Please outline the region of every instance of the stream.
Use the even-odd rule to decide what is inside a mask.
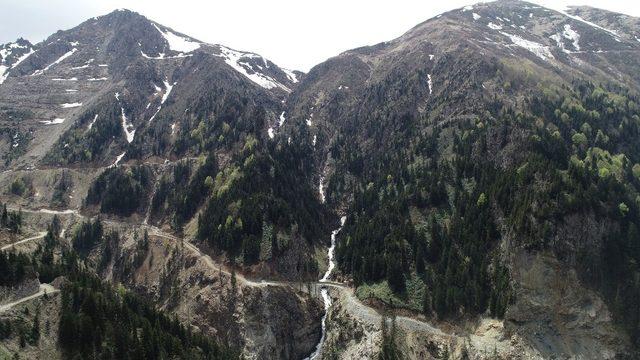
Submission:
[[[332,304],[332,300],[328,292],[327,288],[323,286],[321,290],[321,295],[323,299],[325,311],[321,321],[322,334],[319,342],[316,346],[315,351],[308,357],[304,360],[315,360],[321,353],[326,336],[326,319],[330,308]],[[340,227],[332,231],[331,236],[331,244],[328,250],[328,267],[325,273],[319,282],[328,282],[335,267],[335,253],[336,239],[337,235],[341,230],[346,220],[346,215],[340,218]]]

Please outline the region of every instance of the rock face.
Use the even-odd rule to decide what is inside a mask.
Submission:
[[[246,359],[299,359],[311,354],[320,337],[320,323],[322,307],[320,300],[306,295],[288,286],[273,286],[250,282],[240,275],[236,276],[223,269],[214,267],[213,263],[189,247],[183,247],[170,240],[151,236],[148,250],[142,252],[134,249],[135,242],[127,241],[115,252],[121,256],[112,261],[111,267],[102,270],[105,275],[115,281],[119,281],[158,304],[161,308],[176,314],[185,322],[241,350]],[[140,260],[134,265],[136,256]],[[96,252],[95,257],[101,256]]]
[[[327,333],[322,357],[328,359],[337,357],[341,359],[368,359],[375,358],[379,351],[382,343],[382,335],[379,322],[378,324],[363,321],[349,312],[345,301],[335,301],[327,318]]]
[[[515,303],[509,308],[505,317],[505,331],[510,334],[516,334],[526,339],[531,346],[539,351],[543,358],[554,356],[569,358],[581,356],[589,358],[612,359],[625,353],[628,346],[628,338],[618,330],[612,320],[610,312],[600,296],[583,286],[578,279],[575,270],[561,264],[555,257],[543,254],[536,254],[516,253],[512,260],[515,264],[513,278],[516,285]]]
[[[394,344],[405,359],[440,359],[444,358],[455,359],[545,359],[550,355],[540,353],[529,341],[518,334],[512,334],[506,330],[503,321],[483,317],[453,329],[450,324],[443,323],[431,325],[401,317],[385,316],[387,326],[383,332],[382,317],[375,312],[366,314],[370,309],[361,308],[352,300],[343,295],[335,298],[328,319],[327,337],[322,355],[324,359],[371,359],[379,355],[385,336],[394,339]],[[440,328],[448,330],[442,332]]]
[[[276,288],[267,288],[263,289],[249,289],[243,304],[246,318],[245,323],[244,336],[251,343],[244,347],[246,358],[261,359],[271,358],[286,359],[301,359],[312,353],[320,338],[320,327],[321,309],[315,299],[306,299],[298,295],[291,294],[290,289]]]

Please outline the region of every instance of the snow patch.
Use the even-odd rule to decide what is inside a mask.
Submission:
[[[123,153],[117,156],[114,162],[110,167],[109,165],[110,169],[112,167],[117,167],[119,163],[122,159],[125,156],[126,152],[123,152]]]
[[[572,44],[575,51],[580,51],[579,41],[580,35],[572,29],[570,25],[566,24],[562,33],[557,33],[549,37],[555,41],[558,47],[562,49],[563,52],[568,53],[573,52],[566,49],[564,43],[563,38],[565,38],[572,41]]]
[[[279,127],[282,127],[286,119],[285,116],[285,111],[284,111],[280,114],[279,121]]]
[[[553,59],[554,57],[550,51],[548,46],[545,46],[536,42],[524,39],[516,35],[514,35],[504,32],[499,32],[502,34],[510,38],[513,43],[514,44],[527,50],[531,52],[538,57],[544,60]]]
[[[321,175],[319,181],[319,192],[321,203],[325,203],[325,201],[324,182],[325,178],[324,175]]]
[[[124,133],[125,131],[126,138],[128,143],[131,143],[134,139],[135,134],[136,130],[132,123],[129,122],[127,118],[123,107],[121,107],[121,112],[122,126]],[[119,97],[119,93],[115,93],[115,96],[118,101],[120,101]]]
[[[164,104],[171,92],[173,87],[176,85],[176,82],[172,83],[174,84],[171,84],[166,80],[164,81],[165,89],[166,89],[161,101],[161,104]]]
[[[8,73],[9,67],[8,67],[4,65],[0,65],[0,84],[1,84],[5,81],[8,76]]]
[[[156,60],[171,59],[185,58],[188,57],[192,56],[192,54],[188,54],[180,53],[178,55],[172,56],[166,56],[165,53],[159,53],[158,57],[153,57],[148,55],[141,50],[141,54],[144,58]]]
[[[90,65],[94,60],[95,59],[89,59],[84,65],[76,67],[73,67],[70,69],[75,70],[84,69],[89,67]]]
[[[275,135],[274,136],[274,132],[273,128],[269,127],[268,130],[268,135],[270,139],[273,139]]]
[[[75,103],[65,103],[61,104],[61,107],[64,108],[73,108],[82,106],[82,103],[77,102]]]
[[[463,12],[470,11],[474,9],[474,6],[473,5],[470,5],[463,7],[461,11]]]
[[[153,119],[154,119],[161,109],[162,108],[162,104],[164,104],[171,92],[173,87],[175,86],[177,82],[175,82],[171,84],[166,80],[163,82],[165,86],[165,91],[162,97],[161,102],[156,111],[149,120],[150,123]],[[154,84],[157,93],[162,90]],[[149,107],[148,105],[147,108]]]
[[[480,15],[474,12],[475,13],[472,13],[473,18],[474,20],[478,20],[482,17]]]
[[[55,118],[54,120],[50,120],[40,121],[42,124],[47,125],[53,125],[60,124],[64,123],[65,119],[61,118]]]
[[[566,51],[565,48],[564,43],[562,39],[562,36],[558,33],[555,34],[550,36],[550,38],[556,42],[556,45],[564,51]]]
[[[160,32],[167,42],[170,49],[177,52],[188,53],[196,50],[200,47],[200,43],[190,40],[184,37],[178,35],[168,30],[164,31],[154,24],[152,25]]]
[[[17,59],[15,63],[10,66],[0,65],[0,85],[7,79],[9,74],[9,70],[14,68],[35,52],[32,48],[28,53],[26,53]],[[14,43],[9,46],[12,48],[25,48],[15,43]],[[3,49],[2,51],[6,51],[2,56],[3,62],[10,53]]]
[[[576,51],[580,51],[579,40],[580,39],[580,35],[575,31],[571,28],[570,24],[566,24],[565,26],[564,24],[564,30],[562,34],[564,37],[572,41],[573,43],[574,48]]]
[[[494,22],[490,22],[486,25],[490,28],[494,30],[501,30],[502,28],[502,26],[492,23]]]
[[[428,80],[429,94],[432,94],[432,79],[431,74],[427,74]]]
[[[71,78],[66,79],[62,78],[54,78],[50,80],[54,81],[75,81],[79,80],[75,77],[73,77]]]
[[[297,83],[299,81],[297,78],[296,74],[292,71],[288,69],[282,68],[283,71],[287,76],[293,83]]]
[[[554,9],[563,15],[568,17],[574,20],[576,20],[598,29],[607,32],[617,40],[619,40],[618,38],[618,34],[616,31],[605,28],[594,23],[586,20],[580,17],[581,16],[572,15],[568,13],[562,9]]]
[[[313,114],[312,112],[309,117],[306,121],[307,126],[311,127],[312,126],[312,122]]]
[[[102,77],[100,78],[90,78],[86,80],[93,82],[96,81],[105,81],[109,79],[106,77]]]
[[[96,114],[94,118],[88,126],[88,130],[91,130],[95,123],[96,123],[98,116],[98,114]]]
[[[125,132],[126,138],[128,143],[130,143],[133,141],[135,134],[136,131],[133,125],[128,120],[125,113],[123,108],[121,108],[122,124],[123,131]]]
[[[261,56],[254,54],[241,52],[219,45],[221,54],[217,56],[222,57],[227,64],[250,80],[262,87],[268,89],[279,88],[287,92],[292,92],[289,88],[272,78],[261,73],[256,72],[248,63],[240,61],[243,58],[256,58]],[[252,72],[251,74],[247,68],[249,68]]]
[[[161,105],[160,107],[159,105],[155,113],[149,118],[148,122],[152,122],[161,109]]]
[[[72,55],[77,51],[77,48],[73,48],[73,49],[64,54],[52,63],[47,66],[43,69],[35,71],[32,75],[33,76],[42,74],[53,66],[54,66],[60,63]]]

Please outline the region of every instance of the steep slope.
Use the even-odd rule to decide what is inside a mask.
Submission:
[[[236,91],[275,113],[279,113],[278,102],[295,84],[296,76],[256,54],[236,51],[220,45],[205,44],[174,31],[130,11],[123,10],[89,20],[70,30],[58,32],[32,48],[24,41],[6,45],[3,51],[3,83],[0,93],[0,100],[7,123],[9,114],[15,114],[12,119],[19,122],[18,132],[29,135],[31,141],[18,142],[18,148],[24,148],[20,159],[13,160],[16,166],[29,164],[34,167],[46,154],[46,163],[111,162],[139,135],[151,126],[168,134],[179,133],[180,123],[163,123],[162,127],[153,125],[153,119],[166,113],[180,114],[213,90],[204,81],[215,81],[218,88]],[[193,75],[197,71],[206,71],[211,77]],[[192,82],[192,87],[185,86],[183,82]],[[79,141],[73,136],[86,138]]]
[[[11,69],[18,66],[23,61],[33,52],[32,44],[28,41],[21,38],[15,42],[1,45],[0,48],[0,84],[4,82],[9,75]]]
[[[124,9],[87,21],[70,30],[60,31],[33,47],[22,40],[3,47],[2,56],[6,79],[0,86],[0,126],[3,130],[4,170],[0,175],[0,197],[12,208],[24,207],[38,216],[25,222],[29,229],[42,227],[42,217],[58,214],[72,218],[68,234],[58,240],[64,244],[83,231],[74,217],[104,217],[126,229],[154,224],[179,236],[158,244],[157,252],[174,247],[184,239],[207,251],[217,262],[227,263],[253,275],[292,279],[315,278],[318,270],[313,251],[320,244],[326,217],[308,178],[312,172],[307,150],[296,145],[284,146],[273,141],[267,129],[279,122],[283,101],[304,74],[283,69],[259,55],[222,46],[206,44]],[[146,269],[152,277],[134,277],[127,257],[106,270],[91,261],[92,250],[101,256],[102,244],[115,241],[105,236],[79,254],[84,264],[114,282],[120,282],[173,313],[204,328],[207,334],[259,358],[300,357],[311,352],[319,336],[318,303],[311,297],[289,287],[267,288],[243,284],[231,287],[236,278],[227,273],[225,285],[215,289],[205,286],[213,271],[181,251],[161,255],[164,261],[152,260]],[[129,248],[141,245],[135,231],[128,231],[122,241]],[[233,305],[219,296],[232,293]],[[158,286],[169,286],[170,292],[157,293]],[[193,309],[199,309],[199,319],[189,318]],[[119,245],[114,245],[113,256],[120,254]],[[175,295],[180,285],[185,293]]]
[[[422,313],[430,319],[461,323],[487,315],[504,319],[505,335],[518,335],[541,356],[609,357],[630,355],[638,338],[638,318],[625,309],[636,308],[634,278],[638,222],[636,215],[638,183],[632,169],[638,166],[638,78],[640,43],[626,34],[578,17],[518,0],[473,5],[443,14],[418,25],[397,39],[345,52],[313,68],[288,99],[284,132],[295,141],[312,143],[315,149],[316,180],[331,206],[348,217],[338,242],[337,261],[343,277],[354,281],[361,299]]]
[[[623,38],[630,41],[640,41],[640,20],[637,18],[623,14],[613,12],[586,6],[578,6],[574,7],[569,7],[566,12],[583,20],[597,25],[614,33],[619,37]]]
[[[77,255],[67,249],[62,250],[61,259],[53,259],[54,248],[60,249],[56,234],[60,229],[60,220],[54,220],[48,229],[43,246],[28,255],[5,252],[0,253],[0,266],[3,274],[0,283],[0,354],[5,358],[15,357],[60,359],[78,357],[158,358],[171,357],[202,359],[232,359],[238,357],[237,352],[178,322],[166,312],[160,311],[138,296],[121,288],[116,288],[83,269],[79,266]],[[45,280],[52,283],[40,283]]]
[[[344,52],[303,74],[282,69],[259,55],[201,42],[128,11],[118,11],[57,33],[36,46],[22,40],[1,47],[0,132],[6,170],[0,173],[0,199],[29,214],[23,226],[37,234],[48,215],[65,215],[67,235],[56,236],[60,254],[75,250],[86,268],[114,283],[120,283],[211,336],[255,358],[301,358],[317,349],[322,358],[386,357],[432,358],[636,358],[640,339],[639,274],[640,249],[640,119],[638,19],[591,8],[574,8],[560,12],[524,2],[508,0],[459,8],[419,24],[397,39]],[[10,211],[3,223],[3,244],[18,244],[22,213]],[[320,284],[300,283],[321,278],[330,238],[336,267]],[[43,280],[60,265],[43,254]],[[110,231],[95,236],[96,218],[102,218]],[[328,314],[320,320],[319,302],[308,295],[322,296]],[[29,249],[41,255],[36,236],[28,236]]]
[[[89,20],[72,29],[56,33],[27,52],[28,45],[6,45],[15,53],[7,55],[7,64],[11,63],[7,79],[0,89],[0,106],[3,110],[5,165],[10,169],[24,168],[20,176],[4,171],[1,182],[8,186],[17,181],[28,183],[29,190],[11,199],[29,207],[65,206],[103,212],[168,225],[179,231],[189,223],[192,236],[197,228],[196,215],[212,194],[220,195],[218,187],[231,188],[233,195],[223,201],[229,205],[255,190],[256,203],[245,202],[252,212],[250,219],[234,210],[220,215],[223,223],[229,216],[247,224],[241,247],[212,244],[215,250],[251,252],[242,256],[251,264],[256,263],[264,226],[274,229],[273,234],[295,239],[302,244],[290,258],[276,266],[281,273],[315,273],[317,269],[307,257],[300,257],[321,234],[323,221],[312,220],[321,210],[309,181],[301,181],[309,172],[308,151],[295,145],[273,152],[272,129],[279,120],[284,100],[303,74],[283,69],[258,54],[239,51],[220,45],[210,45],[181,34],[127,10],[120,10]],[[126,179],[130,171],[114,169],[132,160],[146,162],[133,182]],[[295,163],[283,164],[293,157],[297,163],[298,173],[265,172],[263,166],[282,169]],[[173,177],[174,167],[189,163],[186,179]],[[271,207],[308,208],[293,212],[284,218]],[[250,180],[262,184],[258,188],[242,189],[248,183],[243,179],[254,173]],[[186,181],[185,187],[172,187],[172,194],[164,190],[180,181]],[[197,234],[200,239],[215,242],[202,230]],[[118,194],[104,186],[109,183],[122,192]],[[14,58],[22,53],[26,52],[19,64]],[[290,230],[296,223],[303,231]],[[316,204],[292,204],[299,200]],[[291,246],[281,246],[282,254]],[[247,233],[254,235],[248,243]]]

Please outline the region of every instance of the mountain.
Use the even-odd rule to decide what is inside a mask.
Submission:
[[[21,38],[15,42],[2,45],[0,52],[1,70],[0,76],[1,82],[4,82],[9,75],[9,70],[14,67],[16,67],[33,52],[32,44],[28,41]]]
[[[6,82],[0,95],[4,118],[13,113],[20,114],[21,126],[14,147],[6,150],[5,165],[34,166],[43,159],[48,163],[88,163],[109,164],[130,145],[135,148],[158,146],[163,148],[154,152],[164,154],[163,149],[180,140],[180,134],[191,130],[187,121],[189,107],[193,111],[213,92],[234,91],[232,96],[249,97],[275,121],[279,112],[279,101],[294,87],[297,80],[295,73],[284,70],[257,54],[237,51],[220,45],[209,45],[176,32],[130,11],[122,10],[97,18],[91,19],[68,31],[59,31],[41,43],[33,46],[33,52],[26,56],[31,45],[22,41],[6,45],[7,55],[3,57],[3,66],[8,66],[5,72]],[[167,135],[148,144],[136,139],[155,131],[163,131]],[[165,114],[182,115],[186,120],[167,123],[162,120]],[[105,119],[111,112],[119,113],[123,119]],[[89,133],[97,123],[96,129],[110,128]],[[208,73],[207,77],[198,75],[198,71]],[[150,154],[150,149],[141,150]],[[192,84],[187,89],[185,83]],[[74,138],[82,135],[82,140]]]
[[[0,144],[4,162],[0,180],[0,200],[6,204],[0,220],[1,267],[7,271],[0,288],[0,304],[8,309],[7,324],[21,324],[17,333],[0,329],[0,348],[7,353],[74,355],[128,353],[219,358],[453,358],[458,359],[637,358],[640,335],[640,268],[640,148],[637,140],[640,133],[640,19],[595,8],[573,6],[561,12],[522,1],[505,0],[458,8],[424,21],[394,40],[346,51],[312,68],[307,74],[286,70],[257,54],[202,42],[124,9],[92,19],[34,45],[23,39],[0,47]],[[111,314],[121,293],[134,317],[127,327],[143,335],[121,338],[132,345],[123,348],[111,326],[96,316],[96,301]],[[40,317],[60,328],[36,339]],[[70,340],[83,332],[92,349]],[[21,306],[34,316],[19,320]],[[163,316],[175,316],[176,326],[166,324]],[[170,346],[179,337],[189,347]],[[57,291],[49,299],[42,288]]]
[[[227,270],[223,275],[212,261],[204,261],[199,249],[185,250],[167,231],[185,235],[204,248],[214,245],[209,233],[198,232],[198,214],[217,216],[238,220],[232,239],[240,242],[224,262],[232,264],[237,256],[249,265],[272,258],[268,265],[256,269],[256,274],[280,272],[279,278],[308,277],[316,235],[323,230],[323,220],[309,220],[315,213],[323,211],[311,185],[305,186],[302,159],[282,163],[300,151],[290,147],[271,155],[268,128],[280,121],[282,103],[304,74],[285,70],[260,55],[203,43],[125,9],[89,20],[70,30],[60,31],[39,44],[31,45],[22,40],[3,46],[3,64],[7,64],[6,79],[0,87],[0,147],[3,155],[2,192],[10,206],[28,209],[22,232],[41,231],[49,220],[34,220],[38,213],[61,216],[71,244],[89,244],[74,248],[100,277],[127,286],[146,299],[189,319],[190,323],[219,342],[254,355],[267,354],[300,357],[311,352],[320,336],[318,301],[293,291],[266,288],[239,280]],[[82,230],[86,217],[101,216],[117,234],[105,231],[85,239]],[[268,228],[280,242],[278,248],[259,255],[263,228]],[[125,241],[132,236],[141,239],[145,229],[152,232],[144,248]],[[6,221],[8,228],[16,229],[18,221]],[[272,167],[271,176],[264,176],[263,167]],[[10,231],[6,241],[19,241]],[[270,335],[263,340],[254,337],[254,333]],[[194,308],[200,308],[197,321],[192,314]],[[68,251],[62,243],[55,251]],[[293,171],[296,162],[300,163],[299,172]],[[212,256],[222,249],[211,249]]]
[[[338,239],[336,253],[341,276],[354,282],[363,299],[421,312],[442,324],[466,323],[475,316],[504,318],[504,336],[511,339],[509,357],[606,357],[628,353],[637,340],[638,319],[628,311],[637,308],[635,274],[637,231],[636,212],[638,183],[632,168],[638,168],[637,131],[639,42],[621,24],[633,24],[633,19],[599,10],[559,12],[521,1],[499,1],[452,10],[418,25],[397,39],[345,52],[313,68],[290,96],[286,112],[292,138],[297,138],[295,127],[308,126],[307,141],[315,143],[316,182],[324,187],[328,204],[348,216]],[[486,335],[484,319],[472,326],[477,335]],[[415,339],[402,340],[404,350],[412,354]],[[470,348],[487,346],[484,339],[475,337]],[[618,334],[617,326],[627,329]]]

